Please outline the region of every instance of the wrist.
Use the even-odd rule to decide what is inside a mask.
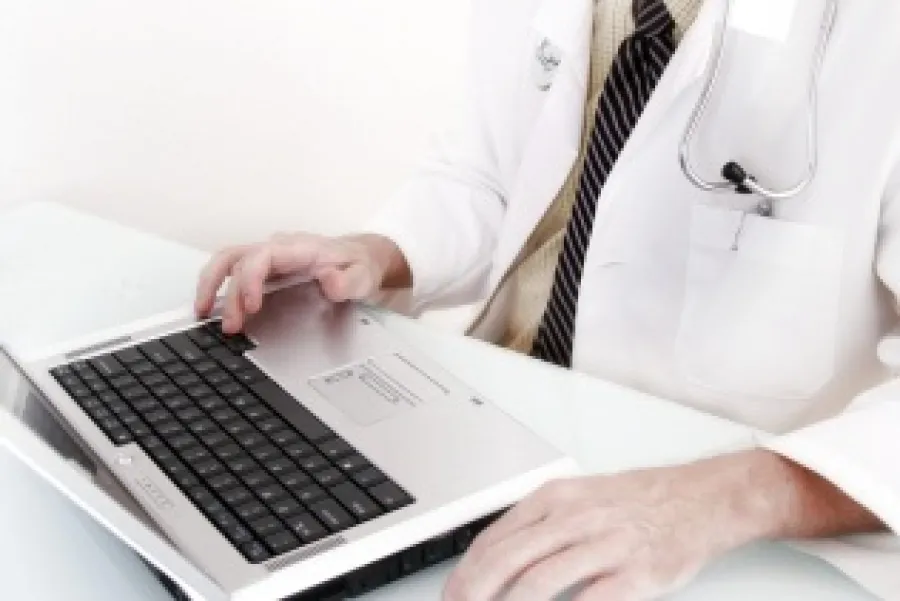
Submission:
[[[411,271],[402,252],[395,242],[385,236],[374,234],[356,234],[343,237],[346,241],[360,245],[371,262],[378,275],[379,289],[397,289],[410,287],[412,283]]]

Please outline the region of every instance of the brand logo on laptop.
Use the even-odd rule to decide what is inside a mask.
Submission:
[[[138,476],[135,480],[139,487],[144,490],[157,507],[164,510],[171,509],[174,505],[169,499],[154,483],[144,476]]]

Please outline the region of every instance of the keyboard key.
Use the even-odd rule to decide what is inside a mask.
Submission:
[[[222,348],[217,348],[209,350],[209,355],[214,359],[227,371],[232,373],[251,368],[252,364],[244,358],[236,355],[228,349]]]
[[[137,400],[149,396],[149,392],[142,386],[138,385],[121,390],[121,396],[126,400],[132,403]]]
[[[159,341],[151,341],[140,345],[138,347],[155,365],[163,365],[175,361],[176,356]]]
[[[239,475],[259,469],[259,464],[257,463],[247,455],[242,455],[225,462],[226,464],[231,471]]]
[[[231,442],[231,438],[226,435],[222,430],[215,430],[202,435],[200,438],[204,445],[214,450],[217,447]]]
[[[205,448],[201,446],[194,446],[185,450],[181,450],[180,455],[181,459],[191,465],[211,458],[210,452]],[[190,437],[189,433],[178,437],[183,440],[186,437]],[[175,445],[170,442],[170,444],[174,450],[178,451],[179,449],[175,447]]]
[[[197,401],[197,404],[204,410],[211,413],[212,412],[228,406],[224,399],[217,395],[213,395],[211,396],[205,397]]]
[[[276,417],[271,417],[262,421],[256,422],[256,425],[260,431],[266,434],[270,434],[286,428],[286,424],[280,419]]]
[[[169,382],[168,378],[161,372],[155,371],[142,376],[140,379],[142,384],[147,388],[151,388],[158,385]]]
[[[205,360],[197,363],[193,365],[193,370],[198,374],[203,375],[211,371],[218,369],[218,365],[214,362],[210,360]]]
[[[240,409],[244,416],[253,421],[262,421],[272,416],[272,412],[262,405],[257,403],[256,403]]]
[[[230,506],[235,508],[245,504],[253,500],[253,496],[248,489],[242,486],[238,486],[224,491],[221,493],[223,501]]]
[[[79,404],[84,410],[89,412],[95,410],[102,408],[105,408],[105,404],[95,397],[86,397],[78,400]]]
[[[326,457],[334,461],[352,453],[353,453],[353,450],[347,442],[339,438],[328,440],[317,445],[320,452]]]
[[[285,392],[272,380],[268,379],[251,385],[251,390],[274,410],[282,415],[287,416],[293,427],[306,439],[316,443],[333,437],[333,433],[319,420],[311,413],[298,404],[296,399]]]
[[[369,468],[371,465],[365,458],[358,454],[353,454],[337,461],[337,466],[342,470],[346,472],[354,472]]]
[[[325,492],[318,485],[311,485],[294,492],[298,499],[306,505],[308,506],[313,503],[317,502],[325,497]]]
[[[238,387],[241,393],[233,395],[228,399],[231,406],[241,411],[246,415],[246,409],[253,407],[261,407],[255,397],[252,396],[244,392],[242,388]]]
[[[271,557],[271,556],[265,547],[260,543],[256,541],[251,541],[240,546],[240,549],[245,558],[250,562],[255,564],[264,562]]]
[[[282,447],[300,441],[300,438],[298,434],[290,430],[282,430],[270,434],[270,438],[277,446]]]
[[[100,378],[96,370],[89,368],[79,373],[80,379],[86,384],[90,383],[90,382],[99,380]]]
[[[144,418],[151,426],[161,422],[171,420],[172,414],[168,410],[161,408],[156,410],[148,412],[144,414]]]
[[[217,392],[222,396],[228,398],[244,393],[245,389],[234,381],[229,381],[216,387]]]
[[[251,450],[250,453],[256,460],[262,463],[278,458],[280,456],[280,452],[274,447],[270,445],[259,447]]]
[[[287,496],[287,491],[278,484],[270,484],[264,487],[261,487],[255,490],[256,495],[265,503],[269,504],[283,497]]]
[[[344,475],[339,471],[333,468],[330,468],[325,470],[317,472],[313,475],[316,481],[322,486],[328,488],[332,487],[345,480]]]
[[[223,508],[221,510],[211,513],[209,517],[214,523],[222,529],[225,530],[240,525],[236,517],[229,511]]]
[[[251,522],[264,517],[268,515],[268,511],[262,504],[255,500],[253,500],[238,507],[236,511],[240,518],[246,522]]]
[[[198,441],[195,437],[188,433],[183,433],[166,440],[172,448],[177,451],[182,451],[197,445]]]
[[[181,433],[186,431],[181,424],[174,420],[169,420],[155,425],[155,430],[159,435],[167,437]]]
[[[321,522],[333,532],[338,532],[347,529],[355,524],[355,520],[342,508],[338,504],[335,500],[328,498],[311,505],[310,510],[316,517]]]
[[[227,432],[234,437],[237,437],[243,434],[255,431],[254,430],[250,423],[242,419],[236,419],[223,424],[222,425]]]
[[[302,442],[291,444],[285,447],[284,451],[291,458],[296,460],[311,456],[315,453],[314,448],[309,444]]]
[[[267,515],[265,517],[255,520],[250,523],[251,528],[259,537],[265,537],[278,531],[282,528],[281,524],[273,515]]]
[[[229,407],[225,407],[215,411],[211,413],[211,417],[216,421],[220,423],[227,422],[240,416],[235,410]]]
[[[281,456],[265,462],[266,469],[276,477],[277,477],[281,474],[288,473],[295,470],[296,468],[292,461],[283,456]]]
[[[133,386],[137,385],[138,383],[137,379],[133,376],[129,374],[124,374],[110,380],[110,384],[117,389],[122,389]]]
[[[222,505],[210,491],[201,485],[192,487],[187,490],[187,496],[206,513],[210,513],[214,511],[218,511],[222,509]]]
[[[162,368],[163,370],[169,377],[174,378],[184,375],[188,374],[189,370],[188,366],[181,362],[175,361],[177,362],[170,363],[166,365]]]
[[[411,502],[410,497],[393,482],[387,481],[370,488],[369,492],[381,506],[390,511],[405,506]]]
[[[197,374],[191,373],[185,373],[175,377],[174,380],[177,385],[183,389],[201,384],[202,382],[201,378]]]
[[[238,525],[225,530],[225,534],[232,543],[236,545],[240,545],[251,542],[253,541],[253,537],[249,530],[240,525]]]
[[[236,458],[245,454],[243,450],[238,445],[231,443],[217,447],[214,451],[217,457],[222,460],[225,461]]]
[[[207,480],[208,486],[213,490],[220,493],[234,487],[238,486],[239,484],[238,480],[232,475],[228,473],[223,473]]]
[[[234,381],[233,378],[223,371],[219,370],[215,370],[204,374],[203,379],[211,386],[219,386]]]
[[[81,374],[85,372],[90,370],[90,368],[86,361],[81,360],[73,363],[71,365],[72,370],[78,374]]]
[[[162,385],[156,386],[150,389],[152,394],[160,399],[165,399],[165,398],[177,395],[182,391],[172,384],[168,383]]]
[[[99,426],[107,433],[111,432],[115,430],[123,427],[121,423],[117,418],[110,416],[99,421]]]
[[[189,388],[185,391],[189,397],[195,399],[199,399],[204,397],[210,395],[214,394],[214,391],[208,386],[204,384],[200,384]]]
[[[305,511],[297,501],[289,497],[284,497],[268,504],[274,514],[283,519],[284,519],[298,513]]]
[[[139,376],[147,374],[154,371],[157,369],[151,362],[147,361],[143,361],[141,362],[132,364],[127,367],[134,376]]]
[[[268,474],[260,470],[244,474],[240,477],[250,489],[254,490],[272,481],[272,477]]]
[[[278,480],[289,490],[296,490],[305,487],[311,483],[310,477],[299,471],[294,471],[278,475]]]
[[[189,337],[183,333],[169,335],[163,339],[163,343],[185,362],[190,363],[198,362],[205,357],[205,353],[199,349]]]
[[[144,359],[143,355],[135,348],[127,348],[114,353],[113,355],[121,364],[130,365],[143,361]]]
[[[267,441],[262,435],[256,432],[246,432],[248,433],[243,433],[235,437],[239,445],[248,450],[266,443]]]
[[[74,373],[71,367],[67,365],[62,365],[57,367],[50,370],[51,375],[58,380],[64,377],[72,375]]]
[[[170,410],[174,412],[193,406],[192,401],[183,395],[174,395],[166,398],[162,400],[162,404]]]
[[[112,417],[112,412],[104,406],[100,405],[94,409],[87,411],[93,419],[99,421],[107,418]]]
[[[90,365],[99,373],[107,379],[116,377],[124,373],[125,369],[121,363],[112,355],[97,357],[89,361]]]
[[[208,480],[224,471],[224,466],[219,462],[213,459],[196,464],[194,467],[195,472],[202,478]]]
[[[301,544],[298,538],[284,530],[282,530],[265,538],[266,545],[273,554],[278,555],[288,552],[296,548]]]
[[[203,329],[198,328],[186,332],[187,337],[198,347],[202,349],[207,349],[218,344],[218,339]]]
[[[187,427],[190,431],[199,436],[209,432],[219,430],[215,423],[208,419],[202,419],[190,423]]]
[[[91,390],[85,386],[81,385],[77,385],[68,390],[69,394],[77,400],[92,396]]]
[[[364,521],[371,519],[382,514],[382,510],[373,502],[371,498],[351,482],[344,482],[331,489],[331,493],[344,507],[348,509],[357,520]]]
[[[83,382],[78,376],[74,375],[67,375],[57,379],[59,383],[66,391],[71,393],[71,389],[78,387],[83,387]]]
[[[106,405],[109,410],[120,418],[124,415],[132,415],[137,417],[132,410],[130,406],[121,401],[117,400]]]
[[[118,427],[120,428],[115,428],[107,432],[110,439],[117,445],[124,445],[134,441],[132,433],[124,427]]]
[[[189,472],[185,472],[174,477],[176,484],[183,489],[199,484],[199,480],[193,474]]]
[[[290,517],[286,520],[291,529],[301,540],[305,544],[309,544],[325,537],[328,533],[324,527],[309,513],[304,513]]]
[[[234,378],[239,382],[245,385],[249,385],[266,378],[265,374],[256,368],[251,368],[249,369],[233,372]]]
[[[227,336],[223,336],[223,341],[227,348],[233,352],[239,354],[255,348],[255,345],[243,334],[238,334]]]
[[[205,417],[205,414],[197,407],[188,405],[190,406],[176,412],[176,416],[182,423],[189,423]]]
[[[104,382],[100,380],[87,382],[87,387],[95,394],[97,394],[109,390],[109,386]]]
[[[159,402],[151,397],[147,396],[145,397],[141,397],[135,400],[130,403],[134,410],[143,414],[157,410],[162,407]]]
[[[316,454],[302,459],[298,462],[301,467],[308,472],[316,472],[330,467],[327,461],[320,455]]]
[[[369,488],[386,480],[385,474],[373,467],[354,474],[351,477],[358,485],[364,488]]]

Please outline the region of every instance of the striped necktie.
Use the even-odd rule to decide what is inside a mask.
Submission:
[[[533,356],[564,367],[571,367],[576,310],[584,259],[589,243],[599,195],[621,151],[675,50],[674,32],[675,24],[663,0],[635,0],[633,6],[635,30],[620,46],[600,95],[593,128],[585,154],[578,190],[567,227],[548,302],[538,328],[532,351]]]

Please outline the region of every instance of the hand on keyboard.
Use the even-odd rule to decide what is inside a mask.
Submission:
[[[227,277],[232,276],[223,306],[223,330],[229,334],[240,330],[247,316],[257,313],[261,309],[263,301],[263,286],[269,279],[293,276],[306,276],[318,281],[325,297],[335,302],[365,299],[393,280],[396,285],[406,285],[410,278],[408,268],[397,246],[383,236],[363,235],[333,238],[304,233],[278,234],[265,243],[227,248],[217,253],[206,266],[198,283],[195,306],[199,317],[206,317],[212,309],[217,292]]]

